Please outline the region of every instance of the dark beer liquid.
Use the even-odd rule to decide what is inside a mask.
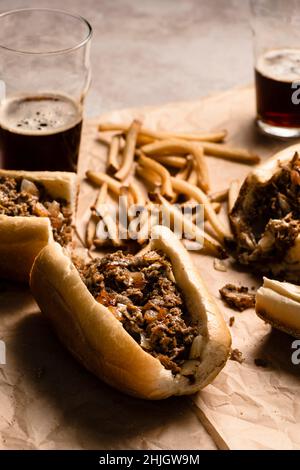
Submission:
[[[258,118],[270,125],[275,126],[291,128],[300,128],[300,105],[295,104],[292,99],[295,95],[296,89],[292,87],[293,82],[300,81],[300,50],[296,49],[281,49],[269,51],[258,60],[255,72],[256,90],[257,110]],[[296,96],[300,98],[300,92]]]
[[[3,100],[0,107],[0,160],[2,168],[9,169],[64,171],[76,171],[79,151],[82,122],[82,111],[75,102],[65,95],[43,94],[44,95],[15,97]]]

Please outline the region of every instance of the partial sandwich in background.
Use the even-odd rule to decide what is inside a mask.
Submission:
[[[256,305],[255,307],[257,315],[272,326],[289,334],[297,338],[300,338],[300,286],[295,285],[287,282],[281,282],[265,278],[263,285],[257,292],[256,297]]]
[[[75,218],[77,193],[78,189],[76,173],[60,172],[35,172],[0,170],[0,277],[6,279],[27,282],[32,264],[39,251],[48,243],[54,240],[66,247],[70,247],[72,240],[72,226]]]
[[[281,151],[259,166],[247,176],[240,190],[236,201],[229,215],[234,240],[228,240],[227,247],[231,254],[236,258],[238,262],[255,272],[282,280],[300,283],[300,277],[300,172],[300,145],[296,144]]]

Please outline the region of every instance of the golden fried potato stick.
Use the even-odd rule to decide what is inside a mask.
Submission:
[[[204,206],[204,212],[205,216],[214,230],[219,241],[223,243],[225,237],[230,236],[226,229],[220,221],[217,216],[213,208],[209,199],[203,191],[199,188],[185,181],[181,180],[171,177],[172,184],[173,188],[176,192],[182,193],[186,195],[191,199],[193,199]]]
[[[135,119],[128,130],[126,137],[125,147],[123,153],[123,161],[119,170],[115,174],[115,178],[122,181],[126,178],[131,171],[134,159],[136,144],[138,133],[141,126],[141,122]]]
[[[192,208],[193,212],[195,210],[199,203],[195,201],[192,199],[191,199],[181,204],[181,207],[188,207]],[[220,211],[222,206],[221,203],[215,202],[213,203],[211,203],[211,205],[217,215]],[[196,219],[196,214],[193,214],[192,219],[194,222]],[[204,220],[207,220],[207,218],[205,214],[204,215]]]
[[[198,173],[198,184],[204,192],[209,192],[209,185],[208,170],[204,156],[203,152],[203,148],[197,144],[186,142],[182,140],[176,139],[172,139],[168,140],[164,140],[155,142],[153,144],[149,144],[142,147],[140,150],[148,156],[157,155],[161,155],[174,154],[174,153],[186,155],[187,154],[192,154],[195,160],[197,173]]]
[[[171,177],[169,172],[164,166],[150,158],[149,158],[142,154],[138,160],[139,165],[143,167],[147,173],[148,169],[149,170],[153,171],[158,174],[161,179],[161,193],[171,200],[174,199],[174,193],[172,188]]]
[[[186,163],[185,167],[180,170],[175,176],[177,179],[186,180],[188,179],[192,170],[194,166],[194,158],[192,155],[188,155],[186,158]]]
[[[174,138],[190,141],[198,141],[221,142],[224,140],[227,135],[227,131],[223,130],[214,132],[196,132],[190,133],[157,131],[153,131],[149,129],[142,127],[139,132],[139,137],[144,138],[143,142],[149,143],[157,140],[173,139]],[[122,131],[127,132],[129,128],[128,124],[116,123],[108,123],[104,122],[99,124],[98,129],[100,131]]]
[[[221,203],[215,202],[213,203],[211,203],[211,205],[217,215],[220,211],[222,206]],[[197,213],[196,213],[192,215],[192,220],[195,224],[197,220]],[[207,215],[204,214],[204,220],[207,221]]]
[[[260,162],[260,158],[259,156],[244,149],[235,148],[231,148],[220,144],[214,143],[208,142],[201,142],[205,155],[212,156],[219,158],[227,159],[238,162],[253,165],[251,164],[256,164]]]
[[[194,168],[191,172],[187,181],[191,184],[192,184],[196,186],[197,186],[198,182],[198,178],[197,173],[195,169]]]
[[[233,180],[230,184],[228,194],[228,212],[229,214],[232,210],[237,199],[239,193],[240,187],[240,182],[237,180]]]
[[[120,137],[116,135],[112,137],[111,142],[109,147],[107,165],[107,171],[109,174],[113,174],[117,172],[120,168],[120,163],[118,160],[119,153],[120,147]]]
[[[170,219],[171,222],[184,228],[185,233],[189,235],[191,238],[200,243],[203,243],[203,250],[208,253],[216,257],[224,257],[224,251],[220,244],[213,238],[209,235],[205,233],[202,229],[193,223],[189,218],[184,216],[177,206],[170,203],[162,196],[157,193],[156,197],[160,203],[163,211],[165,212]]]
[[[219,202],[212,202],[211,205],[214,210],[216,214],[219,214],[222,207],[222,204]]]
[[[138,184],[132,179],[129,183],[129,190],[133,198],[133,203],[138,205],[143,206],[146,204],[146,198],[143,192]]]
[[[108,187],[107,183],[103,183],[100,190],[99,190],[94,204],[91,208],[91,215],[86,227],[85,242],[88,249],[93,245],[96,234],[96,228],[99,221],[99,217],[97,211],[100,205],[105,203],[107,197]]]
[[[157,161],[165,166],[167,166],[180,169],[185,167],[186,165],[186,157],[167,155],[151,155],[150,157]]]
[[[145,171],[144,167],[138,165],[135,171],[138,176],[152,186],[157,187],[161,187],[162,183],[162,181],[160,175],[155,172],[154,171],[149,169],[150,170]]]
[[[127,215],[131,205],[134,204],[134,199],[129,187],[124,185],[120,189],[120,200],[119,200],[121,208],[126,211]]]
[[[150,201],[147,205],[147,210],[142,213],[140,223],[140,229],[138,233],[138,237],[137,240],[139,244],[143,244],[150,239],[151,233],[152,227],[158,224],[158,219],[157,214],[154,209],[154,206]]]
[[[111,143],[112,137],[104,134],[99,134],[97,138],[98,142],[99,142],[104,145],[108,147],[112,144]]]
[[[211,202],[224,202],[228,200],[228,195],[229,189],[227,188],[228,189],[221,190],[208,195],[209,198]]]
[[[118,225],[121,231],[122,235],[125,234],[125,237],[121,235],[121,238],[126,238],[127,236],[127,232],[128,220],[130,220],[131,219],[130,214],[130,208],[132,204],[134,204],[133,196],[132,195],[128,186],[122,186],[120,190],[119,204]]]
[[[109,245],[113,245],[115,247],[121,247],[123,244],[119,237],[119,228],[117,223],[111,215],[109,206],[103,205],[97,209],[97,213],[105,226],[107,230],[108,234],[108,238],[102,239],[98,238],[97,229],[96,230],[96,237],[94,240],[94,245],[99,248]]]
[[[198,178],[197,171],[195,167],[195,160],[193,163],[193,166],[189,175],[187,179],[187,181],[191,184],[195,185],[196,187],[198,184]]]
[[[106,146],[106,147],[110,147],[112,140],[113,137],[118,137],[119,139],[119,151],[123,151],[125,146],[125,142],[123,134],[119,133],[117,134],[112,135],[100,134],[98,135],[97,140],[100,143]]]
[[[99,186],[100,186],[104,183],[107,183],[108,187],[108,189],[112,191],[114,194],[119,195],[122,184],[118,181],[117,181],[112,177],[102,172],[96,172],[88,170],[86,173],[86,176],[89,181]]]

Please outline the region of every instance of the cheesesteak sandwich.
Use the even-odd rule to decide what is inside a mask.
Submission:
[[[230,220],[234,237],[234,241],[228,245],[230,253],[242,264],[257,272],[281,279],[300,283],[300,143],[287,148],[274,156],[248,175],[241,188],[238,197],[230,214]]]
[[[0,170],[0,277],[13,280],[28,282],[30,270],[34,259],[40,250],[53,239],[65,247],[69,246],[72,240],[72,224],[75,214],[77,191],[77,177],[76,173],[60,172],[36,172]]]
[[[227,326],[214,300],[208,292],[192,263],[188,253],[176,236],[167,227],[155,226],[152,231],[149,251],[135,256],[119,252],[95,259],[86,264],[78,259],[72,262],[59,244],[53,243],[46,246],[37,257],[32,269],[30,283],[33,294],[41,309],[49,318],[61,340],[78,360],[105,382],[133,396],[149,399],[160,399],[175,395],[191,394],[209,384],[225,365],[229,354],[231,339]]]

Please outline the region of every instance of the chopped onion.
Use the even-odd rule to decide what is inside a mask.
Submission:
[[[51,201],[53,202],[48,202],[46,205],[48,212],[49,210],[50,215],[54,217],[60,217],[58,216],[62,215],[60,209],[60,204],[56,201]]]
[[[145,336],[143,333],[140,336],[140,344],[142,348],[147,349],[151,349],[151,346],[149,341]]]
[[[34,209],[34,213],[36,216],[43,217],[49,217],[49,213],[48,211],[42,203],[38,202],[37,202]]]
[[[189,359],[200,359],[204,345],[204,339],[202,335],[199,335],[194,338],[194,339],[190,349]]]
[[[33,182],[28,180],[24,178],[22,180],[20,188],[21,192],[23,191],[36,197],[39,197],[39,191],[37,187]]]

